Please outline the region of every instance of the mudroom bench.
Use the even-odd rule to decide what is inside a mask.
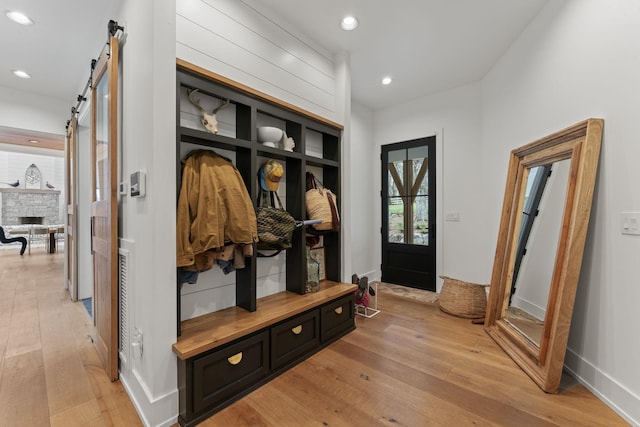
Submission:
[[[181,335],[172,348],[178,359],[179,421],[182,426],[193,426],[202,421],[269,380],[355,328],[353,295],[357,285],[323,280],[318,292],[302,295],[287,291],[271,295],[257,300],[257,311],[250,312],[239,307],[232,307],[182,322]]]

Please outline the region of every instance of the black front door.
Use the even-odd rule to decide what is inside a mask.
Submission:
[[[397,284],[434,291],[436,290],[436,252],[435,219],[436,209],[435,200],[435,169],[436,165],[435,146],[435,136],[381,146],[382,147],[382,281]]]

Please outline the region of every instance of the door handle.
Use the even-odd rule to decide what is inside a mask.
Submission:
[[[243,353],[241,352],[238,353],[228,358],[228,362],[232,365],[236,365],[240,363],[243,357]]]
[[[94,217],[91,217],[90,220],[90,252],[93,256],[94,252],[93,244],[94,234]]]

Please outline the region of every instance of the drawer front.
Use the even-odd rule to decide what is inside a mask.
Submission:
[[[204,356],[196,358],[193,365],[193,373],[194,385],[193,396],[194,412],[210,407],[240,392],[269,373],[269,336],[267,330],[251,337],[242,339],[237,342]]]
[[[321,341],[325,342],[354,328],[355,324],[354,319],[355,314],[354,310],[353,293],[334,301],[326,304],[321,307]]]
[[[319,345],[319,314],[318,310],[313,310],[271,328],[271,361],[273,370],[280,367],[313,350]]]

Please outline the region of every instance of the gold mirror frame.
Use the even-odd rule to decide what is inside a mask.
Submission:
[[[604,123],[603,119],[589,119],[516,149],[511,152],[503,205],[485,322],[485,330],[497,343],[545,392],[556,393],[559,388],[577,287],[590,215]],[[521,223],[527,176],[530,169],[570,158],[569,174],[562,220],[541,337],[539,345],[506,320]]]

